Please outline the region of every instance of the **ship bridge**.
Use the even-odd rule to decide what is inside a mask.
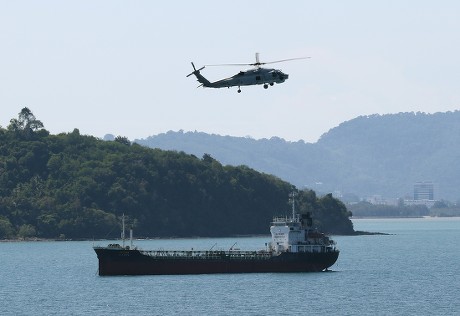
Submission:
[[[274,217],[270,229],[272,240],[267,247],[269,251],[279,254],[283,252],[301,253],[312,252],[318,253],[323,252],[330,252],[335,251],[334,242],[322,233],[320,233],[312,229],[313,221],[309,212],[305,214],[296,214],[295,209],[294,194],[292,197],[292,217]]]

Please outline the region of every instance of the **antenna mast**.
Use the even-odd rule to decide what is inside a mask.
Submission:
[[[121,235],[122,239],[122,247],[125,248],[125,217],[123,212],[122,219],[122,237]]]
[[[294,192],[290,193],[290,197],[292,202],[292,219],[294,222],[295,216],[295,197],[297,194],[297,193],[293,191]]]

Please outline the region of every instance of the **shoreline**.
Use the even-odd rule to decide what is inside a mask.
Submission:
[[[354,216],[350,218],[351,220],[372,219],[422,219],[451,219],[460,218],[460,216],[431,216],[427,215],[429,216]]]
[[[0,243],[27,242],[55,242],[78,241],[107,241],[120,240],[118,239],[114,239],[100,238],[96,239],[92,238],[77,238],[71,239],[49,238],[30,237],[32,238],[26,238],[0,239]],[[250,234],[246,235],[220,236],[197,236],[179,237],[175,236],[161,237],[140,237],[133,239],[138,241],[147,240],[153,240],[172,239],[176,240],[183,239],[199,239],[210,238],[214,239],[223,238],[239,238],[262,237],[271,237],[267,234]],[[406,219],[443,219],[460,218],[460,216],[407,216],[403,217],[391,216],[353,216],[350,220],[377,220],[388,219],[395,220],[399,219],[403,220]],[[350,234],[326,234],[332,236],[355,236],[378,235],[392,235],[392,234],[377,232],[359,231],[355,231]]]
[[[7,239],[0,239],[0,243],[30,242],[70,242],[85,241],[89,242],[114,241],[121,241],[121,239],[113,238],[115,239],[100,238],[102,239],[80,238],[70,239],[48,238],[40,238],[29,238]],[[135,241],[162,240],[169,240],[192,239],[220,239],[243,238],[250,238],[263,237],[270,238],[270,235],[264,234],[253,234],[249,235],[237,235],[231,236],[209,237],[198,236],[180,237],[176,237],[172,236],[168,237],[140,237],[132,239]],[[390,235],[390,234],[378,232],[356,231],[350,234],[325,234],[331,236],[353,236],[376,235]],[[127,241],[130,239],[126,239]]]

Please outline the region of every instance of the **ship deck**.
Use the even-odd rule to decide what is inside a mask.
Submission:
[[[147,256],[157,259],[187,259],[194,259],[198,260],[201,259],[205,260],[214,259],[220,259],[224,258],[228,259],[251,260],[265,260],[273,256],[271,252],[263,251],[217,251],[183,251],[157,250],[149,251],[139,250],[140,254]]]

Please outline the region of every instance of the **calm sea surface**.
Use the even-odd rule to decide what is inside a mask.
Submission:
[[[352,237],[334,236],[341,253],[337,262],[331,269],[335,272],[278,274],[246,274],[171,276],[99,277],[97,273],[97,258],[92,248],[94,242],[0,242],[0,315],[245,315],[460,315],[460,218],[428,218],[424,219],[357,219],[353,221],[357,230],[389,233],[389,235],[356,236]],[[268,236],[249,238],[189,239],[137,241],[136,245],[145,249],[203,249],[229,249],[236,241],[240,249],[260,249],[270,240]],[[97,242],[99,246],[107,242]]]

